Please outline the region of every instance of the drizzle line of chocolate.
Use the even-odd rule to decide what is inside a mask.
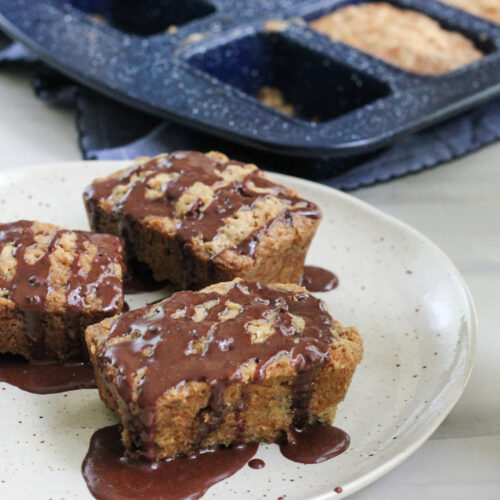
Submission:
[[[156,401],[171,388],[190,381],[206,381],[212,388],[212,396],[207,411],[211,413],[208,426],[200,428],[199,443],[222,422],[224,414],[223,389],[227,383],[242,380],[241,368],[251,362],[255,363],[254,381],[264,380],[267,366],[280,357],[288,354],[292,366],[301,378],[295,389],[293,408],[300,423],[307,421],[309,400],[313,389],[315,368],[327,362],[332,341],[332,321],[321,301],[309,294],[276,289],[255,283],[242,281],[234,283],[225,296],[215,292],[179,292],[163,302],[122,315],[113,326],[107,341],[99,356],[101,367],[108,363],[117,369],[116,383],[119,395],[124,401],[123,408],[131,408],[133,401],[132,389],[135,375],[141,368],[146,370],[137,390],[137,404],[140,408],[141,422],[139,427],[129,413],[127,428],[139,455],[155,460],[154,427],[154,410]],[[252,320],[265,320],[268,310],[276,312],[275,332],[263,342],[253,343],[245,325]],[[242,305],[239,314],[230,320],[221,323],[218,316],[226,310],[229,301]],[[205,318],[198,322],[191,320],[196,306],[215,300],[216,305],[207,310]],[[291,315],[302,317],[305,323],[302,331],[295,328]],[[191,342],[205,341],[202,352],[193,351]],[[243,407],[240,412],[240,434],[244,436]],[[176,311],[184,311],[183,317],[171,318]],[[118,337],[127,337],[126,341],[114,342]]]
[[[314,266],[304,266],[302,277],[299,284],[312,292],[326,292],[335,289],[339,283],[338,277],[330,271],[320,267]]]

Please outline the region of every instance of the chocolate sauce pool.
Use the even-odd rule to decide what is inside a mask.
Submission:
[[[120,438],[120,427],[116,425],[97,430],[92,437],[89,450],[82,464],[82,473],[92,494],[99,500],[145,499],[166,500],[198,499],[206,492],[208,488],[232,475],[245,465],[256,453],[258,445],[253,444],[201,452],[191,457],[183,457],[168,461],[155,462],[133,461],[124,458],[124,451]]]
[[[309,292],[325,292],[336,288],[339,282],[337,276],[333,273],[320,267],[312,266],[305,266],[302,278],[300,284],[306,288]]]
[[[49,394],[87,388],[96,388],[96,383],[91,363],[77,362],[29,362],[19,356],[2,354],[0,357],[0,381],[10,384],[28,392],[39,394]]]
[[[253,459],[248,462],[248,466],[253,469],[257,469],[258,470],[264,468],[266,464],[265,463],[263,460],[259,459]]]
[[[151,462],[144,459],[136,460],[125,458],[125,451],[121,442],[119,425],[113,425],[96,431],[92,437],[88,451],[82,465],[82,473],[90,491],[99,500],[114,500],[144,498],[153,498],[157,500],[173,500],[198,499],[212,486],[234,474],[246,464],[253,469],[262,469],[266,463],[260,459],[252,459],[258,448],[258,444],[249,444],[232,447],[201,451],[190,457],[182,457],[167,461]],[[323,424],[317,424],[300,431],[293,431],[294,442],[280,444],[280,450],[285,457],[296,462],[307,464],[316,464],[335,457],[347,449],[349,445],[349,436],[338,428]],[[338,486],[334,491],[338,493],[342,491]]]
[[[347,450],[349,446],[350,442],[348,434],[338,428],[325,424],[317,424],[300,429],[293,429],[292,434],[293,440],[280,444],[280,450],[283,456],[290,460],[305,464],[315,464],[323,462],[336,456]]]

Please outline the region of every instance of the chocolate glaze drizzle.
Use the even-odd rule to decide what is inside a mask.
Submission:
[[[248,462],[248,466],[251,468],[259,470],[265,467],[265,463],[263,460],[259,459],[253,459]]]
[[[254,444],[201,451],[190,457],[180,457],[170,461],[150,462],[143,460],[130,460],[124,457],[124,450],[120,440],[120,427],[116,425],[99,430],[93,435],[88,452],[82,464],[82,473],[91,493],[99,500],[117,500],[143,498],[162,500],[199,499],[208,488],[232,475],[247,463],[256,453],[258,445]]]
[[[84,353],[81,338],[87,306],[84,299],[94,292],[101,303],[101,312],[92,316],[93,320],[98,321],[119,311],[122,307],[123,295],[122,285],[115,273],[114,263],[122,263],[122,247],[120,241],[114,236],[77,231],[57,230],[49,233],[50,239],[46,248],[32,265],[25,260],[26,251],[37,244],[36,239],[37,234],[33,231],[33,222],[23,220],[14,223],[0,224],[0,253],[9,245],[13,246],[12,256],[16,261],[15,276],[10,280],[0,273],[0,288],[7,291],[6,297],[14,303],[16,310],[22,313],[24,320],[25,332],[29,340],[29,354],[32,359],[43,359],[46,353],[45,335],[47,316],[47,301],[50,294],[54,292],[55,285],[50,275],[52,267],[51,256],[56,249],[63,235],[72,233],[76,236],[73,262],[69,265],[68,280],[65,286],[65,301],[61,314],[66,324],[66,334],[70,350],[70,358],[74,359],[81,358]],[[98,252],[92,260],[87,273],[82,269],[79,256],[86,251],[86,246],[90,243],[98,247]]]
[[[333,273],[320,267],[312,266],[305,266],[300,284],[310,291],[313,292],[325,292],[336,288],[339,282],[337,276]]]
[[[287,207],[274,219],[267,222],[266,227],[272,225],[275,220],[291,221],[294,213],[315,219],[321,216],[319,209],[316,205],[298,197],[296,193],[265,178],[260,170],[256,169],[252,171],[242,180],[233,181],[226,185],[222,181],[222,173],[231,166],[245,166],[235,161],[217,162],[198,152],[180,152],[158,157],[129,169],[121,176],[95,182],[85,190],[84,197],[91,227],[99,229],[100,211],[99,203],[110,198],[118,185],[128,185],[134,179],[127,192],[112,208],[119,221],[117,233],[125,242],[127,253],[133,256],[137,254],[135,245],[137,228],[137,222],[149,216],[166,217],[176,220],[176,238],[183,252],[184,268],[184,279],[183,288],[189,288],[193,279],[190,264],[193,252],[192,241],[196,236],[204,242],[209,242],[214,239],[227,218],[232,217],[239,210],[251,209],[257,201],[266,197],[276,197]],[[183,193],[196,183],[202,183],[213,188],[214,192],[213,199],[206,207],[200,199],[194,200],[187,213],[177,219],[176,204]],[[232,249],[239,253],[254,256],[259,237],[266,228],[264,227],[248,235]],[[170,181],[162,183],[162,195],[157,198],[148,198],[147,194],[151,188],[151,181],[159,174],[169,174]]]
[[[13,385],[25,391],[38,394],[50,394],[79,389],[88,389],[97,387],[92,366],[87,362],[30,362],[19,356],[5,354],[0,356],[0,381]]]
[[[308,407],[313,387],[315,370],[328,361],[332,338],[332,320],[320,300],[307,293],[297,293],[249,282],[235,282],[225,295],[214,292],[205,293],[181,292],[174,294],[166,301],[124,314],[116,321],[98,358],[101,369],[108,363],[117,369],[116,386],[126,409],[132,406],[132,390],[135,372],[143,368],[145,372],[138,389],[137,405],[140,409],[140,423],[133,414],[128,414],[126,425],[137,454],[153,461],[156,457],[153,411],[159,397],[180,383],[203,380],[211,385],[213,391],[208,410],[210,417],[200,426],[198,440],[199,444],[221,424],[225,409],[222,397],[225,384],[241,380],[241,369],[250,362],[255,362],[254,382],[263,380],[268,365],[281,356],[288,355],[292,366],[299,375],[294,389],[293,406],[296,425],[308,421]],[[253,343],[246,326],[249,321],[264,320],[271,309],[276,314],[275,331],[265,342]],[[231,303],[239,304],[241,308],[238,315],[229,321],[220,321],[219,316],[227,311]],[[201,321],[195,322],[196,306],[214,301]],[[300,331],[295,327],[291,315],[303,318],[304,326]],[[239,427],[242,438],[245,434],[244,409],[243,402]],[[201,352],[194,349],[192,345],[200,342],[204,345]],[[115,343],[118,337],[127,337],[125,341]]]
[[[291,434],[292,438],[280,444],[280,450],[283,455],[290,460],[305,464],[314,464],[323,462],[336,456],[342,453],[349,447],[350,441],[348,434],[338,428],[325,424],[318,424],[307,426],[300,429],[296,428],[292,430]]]

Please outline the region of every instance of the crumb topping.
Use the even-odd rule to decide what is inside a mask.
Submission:
[[[500,25],[500,3],[496,0],[440,0],[444,3],[446,3],[468,12],[479,17],[489,20]]]
[[[468,38],[457,32],[452,32],[441,27],[439,23],[427,16],[416,11],[400,9],[385,2],[346,6],[309,23],[312,28],[328,36],[334,41],[340,41],[409,71],[427,75],[437,75],[449,72],[478,60],[483,55]],[[468,5],[476,2],[467,2]]]

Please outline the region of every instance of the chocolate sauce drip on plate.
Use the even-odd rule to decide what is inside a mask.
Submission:
[[[216,161],[199,152],[180,151],[153,159],[129,169],[121,176],[94,183],[86,189],[84,197],[92,227],[97,228],[99,224],[98,206],[100,201],[111,199],[117,186],[125,185],[129,188],[120,201],[114,204],[113,209],[120,222],[119,234],[125,242],[128,254],[135,255],[135,235],[137,231],[137,222],[147,217],[166,217],[177,221],[175,236],[182,251],[184,278],[183,288],[189,288],[192,283],[192,242],[195,237],[200,238],[204,242],[212,242],[227,219],[234,216],[238,211],[252,208],[258,200],[272,196],[277,198],[287,207],[277,217],[291,217],[292,211],[317,220],[320,216],[320,211],[316,205],[300,198],[292,191],[275,183],[263,176],[260,170],[254,169],[243,178],[228,183],[222,182],[225,171],[233,166],[241,167],[245,164],[235,161]],[[200,183],[213,188],[213,199],[205,206],[200,198],[193,200],[187,212],[179,218],[176,209],[177,203],[183,194],[196,183]],[[252,234],[236,249],[241,253],[254,254],[258,234]],[[168,177],[161,184],[162,191],[159,197],[151,196],[151,185],[160,173]]]
[[[292,437],[290,441],[281,443],[280,450],[283,456],[293,461],[306,464],[314,464],[323,462],[336,456],[344,452],[349,447],[350,441],[348,434],[338,428],[325,424],[318,423],[301,429],[293,429],[291,433]]]
[[[231,476],[246,464],[256,454],[258,444],[247,445],[203,451],[189,457],[181,457],[167,461],[154,462],[130,460],[124,457],[124,450],[120,440],[120,427],[116,425],[98,430],[92,437],[88,452],[82,464],[82,473],[90,491],[99,500],[145,499],[166,500],[198,499],[213,485]]]
[[[232,285],[224,295],[214,292],[203,293],[181,292],[174,294],[166,301],[122,315],[112,327],[108,341],[99,355],[99,364],[111,364],[117,371],[116,383],[119,397],[123,399],[125,408],[132,407],[132,390],[138,370],[144,370],[136,400],[140,410],[142,428],[138,429],[134,414],[127,415],[131,439],[140,454],[150,459],[156,459],[154,416],[154,409],[158,398],[180,383],[192,381],[205,381],[213,388],[209,411],[208,425],[201,425],[199,440],[208,432],[213,431],[222,419],[225,408],[222,393],[224,385],[229,381],[235,382],[242,379],[241,368],[250,362],[255,363],[254,382],[263,381],[268,365],[281,356],[289,356],[291,365],[300,375],[300,386],[295,387],[294,409],[300,422],[307,421],[308,405],[313,385],[312,375],[305,375],[327,362],[332,341],[332,320],[320,300],[307,293],[298,293],[243,281]],[[246,326],[251,321],[267,321],[266,316],[271,309],[274,315],[275,333],[262,342],[253,342]],[[240,308],[238,314],[229,321],[222,321],[218,318],[236,305]],[[204,312],[204,319],[194,321],[193,317],[200,312],[197,307],[209,302],[213,305]],[[304,326],[297,329],[293,320],[294,315],[303,318]],[[118,337],[126,337],[126,341],[114,342]],[[194,348],[201,343],[203,347],[201,351]],[[239,423],[240,429],[244,429],[244,423]]]
[[[253,459],[248,462],[248,466],[251,468],[259,470],[260,469],[264,468],[266,464],[265,463],[263,460],[259,459]]]
[[[302,278],[300,284],[311,292],[325,292],[336,288],[339,282],[337,276],[333,273],[320,267],[312,266],[305,266]]]
[[[30,362],[19,356],[15,356],[6,354],[0,355],[0,381],[10,384],[28,392],[39,394],[50,394],[79,389],[97,388],[93,369],[90,363],[86,362]]]
[[[42,233],[49,239],[46,245],[31,263],[26,260],[27,254],[38,244],[36,239],[40,233],[34,233],[34,222],[22,220],[12,223],[0,224],[0,251],[12,249],[12,257],[15,261],[15,269],[13,277],[0,276],[0,288],[6,291],[6,297],[14,303],[16,310],[24,316],[25,333],[29,340],[30,358],[41,359],[45,357],[45,331],[47,327],[47,301],[55,286],[50,275],[52,268],[51,257],[65,235],[74,236],[73,261],[69,266],[68,279],[65,285],[65,301],[62,314],[66,322],[66,333],[71,358],[78,359],[84,355],[81,338],[83,326],[82,322],[86,305],[85,299],[94,293],[101,303],[100,317],[94,317],[96,322],[120,310],[123,293],[121,281],[116,275],[114,267],[116,263],[122,264],[122,245],[115,236],[76,231],[58,230]],[[95,245],[99,250],[91,261],[89,267],[85,272],[79,258],[86,251],[89,244]]]

